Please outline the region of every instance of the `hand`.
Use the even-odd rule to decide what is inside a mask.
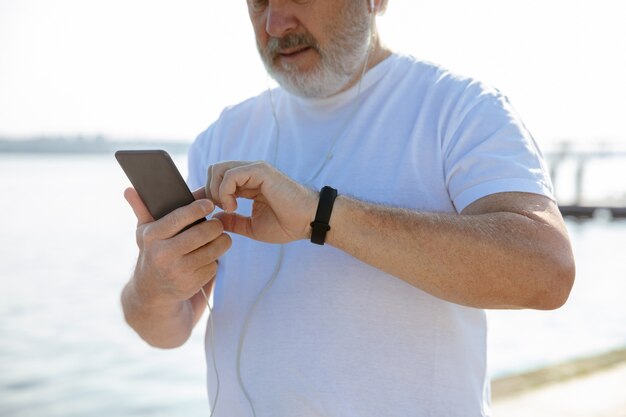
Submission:
[[[271,243],[285,243],[310,237],[311,231],[310,223],[314,220],[318,199],[318,193],[296,182],[265,162],[252,162],[230,161],[209,166],[205,191],[207,197],[225,211],[214,216],[221,220],[226,230],[260,241]],[[247,217],[234,213],[237,208],[237,196],[253,200],[251,217]]]
[[[208,287],[215,276],[217,268],[217,259],[231,247],[231,239],[224,231],[222,223],[217,219],[208,220],[177,234],[181,230],[188,225],[210,214],[216,208],[210,200],[199,199],[187,206],[178,209],[155,221],[134,188],[127,188],[124,195],[138,219],[136,238],[139,249],[139,256],[133,278],[137,291],[143,299],[151,303],[161,305],[172,305],[189,299],[203,287]],[[197,199],[205,193],[202,189],[193,193]]]

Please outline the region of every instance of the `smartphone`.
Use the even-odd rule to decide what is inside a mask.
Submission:
[[[115,157],[144,203],[156,221],[177,208],[193,203],[195,199],[169,154],[163,150],[120,150],[115,153]],[[202,218],[182,229],[179,233],[206,220]]]

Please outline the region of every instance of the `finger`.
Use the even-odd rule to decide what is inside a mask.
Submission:
[[[218,219],[219,219],[223,225],[224,230],[230,232],[247,237],[255,239],[254,238],[251,218],[235,213],[218,212],[212,217]]]
[[[218,238],[207,244],[184,256],[181,260],[183,268],[188,271],[195,271],[209,264],[214,263],[230,249],[232,245],[232,238],[227,234],[221,234]]]
[[[222,177],[218,174],[225,168],[223,163],[209,166],[207,174],[207,180],[204,188],[206,197],[212,201],[217,205],[220,206],[217,191]]]
[[[210,185],[212,177],[212,175],[213,165],[210,165],[207,170],[207,177],[206,182],[204,187],[206,199],[207,198],[211,200],[214,201],[214,199],[210,191]]]
[[[157,221],[153,223],[151,232],[157,238],[164,239],[168,239],[174,236],[187,226],[198,220],[203,218],[210,214],[214,210],[215,206],[210,200],[205,199],[197,200],[186,206],[177,209],[168,214]]]
[[[124,190],[124,196],[127,201],[128,202],[137,218],[138,222],[137,225],[139,226],[146,223],[152,222],[155,220],[148,210],[140,197],[134,188],[129,187]]]
[[[209,199],[206,194],[206,191],[204,187],[200,188],[199,188],[192,192],[193,195],[196,200],[203,199]]]
[[[210,290],[210,286],[217,273],[217,262],[213,262],[202,266],[195,271],[193,275],[196,285],[198,289],[202,287]],[[209,294],[209,291],[206,292]]]
[[[219,189],[219,198],[222,204],[223,210],[227,212],[234,212],[237,208],[237,192],[242,192],[259,189],[262,184],[262,173],[258,168],[259,164],[248,164],[250,165],[234,167],[224,172],[222,180]]]
[[[217,219],[213,219],[196,225],[170,239],[171,244],[175,246],[178,253],[187,254],[211,242],[224,233],[224,228],[221,222]]]
[[[231,169],[242,166],[249,165],[249,162],[239,161],[226,161],[210,166],[207,171],[207,181],[205,187],[205,191],[206,197],[213,201],[218,207],[224,208],[223,203],[220,198],[219,192],[225,173]]]
[[[223,209],[223,205],[219,197],[219,191],[220,185],[223,179],[223,173],[227,167],[223,163],[219,166],[211,166],[211,177],[208,183],[209,193],[211,196],[212,201]]]

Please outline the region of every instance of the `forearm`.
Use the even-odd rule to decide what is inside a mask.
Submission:
[[[353,256],[437,297],[456,303],[477,308],[556,308],[566,300],[568,294],[561,294],[568,286],[570,259],[563,259],[562,253],[568,253],[568,240],[556,230],[539,221],[517,213],[501,212],[473,215],[464,215],[440,213],[423,213],[374,205],[341,196],[336,201],[331,220],[332,228],[327,237],[327,243],[345,251]]]
[[[502,192],[486,196],[472,203],[460,214],[428,213],[392,208],[366,203],[341,195],[335,201],[326,242],[357,258],[437,297],[456,303],[479,308],[515,308],[526,307],[542,309],[557,308],[565,302],[574,280],[574,263],[564,223],[554,202],[545,196],[530,193]],[[315,215],[320,196],[264,162],[231,162],[211,166],[209,184],[211,198],[225,210],[217,215],[227,231],[268,243],[285,243],[311,237],[311,223]],[[237,214],[237,198],[254,199],[252,213],[249,217]]]
[[[122,291],[121,302],[126,322],[137,332],[139,336],[152,346],[162,348],[174,348],[183,345],[189,337],[199,314],[194,313],[194,298],[172,304],[159,304],[151,301],[137,289],[135,280],[131,279]]]

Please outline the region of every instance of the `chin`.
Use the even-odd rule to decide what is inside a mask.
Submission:
[[[284,89],[290,93],[297,96],[307,98],[324,98],[332,96],[343,90],[343,87],[348,84],[350,77],[344,76],[317,69],[309,71],[271,71],[270,76]]]

